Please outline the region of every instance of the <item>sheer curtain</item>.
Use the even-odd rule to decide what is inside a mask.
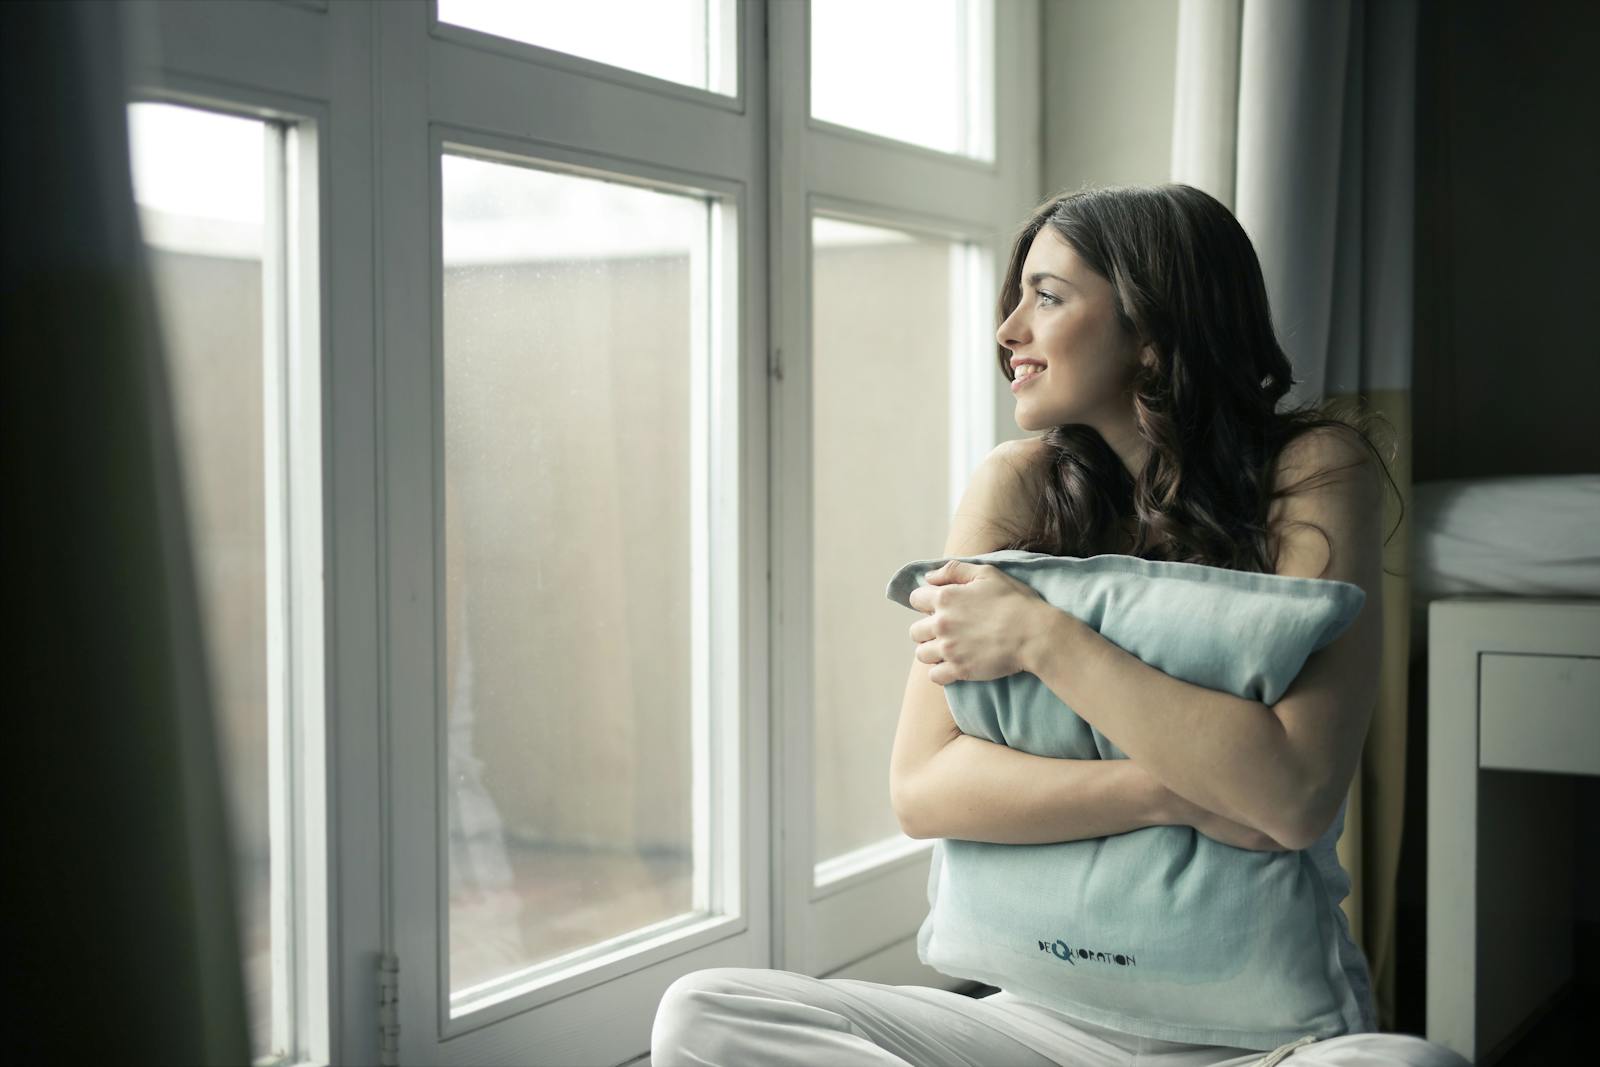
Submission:
[[[169,393],[137,228],[128,160],[121,4],[86,2],[0,4],[0,72],[4,111],[0,337],[8,381],[3,427],[11,687],[6,716],[14,726],[8,835],[7,999],[11,1047],[30,1061],[240,1063],[249,1061],[230,854]]]
[[[1344,907],[1372,968],[1381,1027],[1394,1026],[1396,885],[1403,817],[1409,617],[1409,520],[1401,522],[1401,500],[1409,516],[1411,491],[1412,271],[1417,4],[1412,0],[1180,0],[1172,178],[1205,189],[1233,209],[1260,254],[1277,329],[1300,380],[1285,402],[1363,400],[1393,427],[1391,471],[1401,495],[1389,494],[1384,589],[1385,633],[1380,696],[1351,795],[1339,853],[1353,883]]]

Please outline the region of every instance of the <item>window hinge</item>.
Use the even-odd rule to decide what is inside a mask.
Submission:
[[[772,352],[772,356],[769,371],[770,375],[776,380],[782,382],[784,375],[783,371],[782,348],[775,346]]]
[[[396,1067],[398,1060],[400,1029],[398,1007],[398,979],[399,963],[397,955],[385,954],[380,957],[378,980],[379,1048],[379,1062],[382,1067]]]

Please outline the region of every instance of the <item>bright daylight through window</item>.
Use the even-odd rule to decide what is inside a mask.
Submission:
[[[439,21],[546,48],[726,95],[736,94],[734,52],[736,0],[607,0],[603,3],[579,3],[572,0],[438,0]]]

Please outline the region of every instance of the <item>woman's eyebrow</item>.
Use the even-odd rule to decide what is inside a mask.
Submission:
[[[1048,272],[1039,271],[1028,275],[1026,280],[1029,287],[1037,287],[1038,282],[1043,279],[1048,278],[1056,280],[1068,285],[1072,285],[1071,281],[1061,276]]]

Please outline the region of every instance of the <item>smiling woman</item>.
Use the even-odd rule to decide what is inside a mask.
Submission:
[[[1137,851],[1141,834],[1187,825],[1233,849],[1302,853],[1278,866],[1303,872],[1332,914],[1350,885],[1334,851],[1354,763],[1371,711],[1378,660],[1382,460],[1363,424],[1311,409],[1276,411],[1294,379],[1274,334],[1260,267],[1244,230],[1221,203],[1188,185],[1086,191],[1045,201],[1017,234],[997,312],[1000,371],[1012,382],[1018,426],[1044,435],[999,446],[978,469],[953,520],[946,556],[982,555],[1004,548],[1080,558],[1108,553],[1270,575],[1336,578],[1365,592],[1357,622],[1314,655],[1273,705],[1182,681],[1140,660],[994,566],[959,561],[930,574],[907,602],[923,613],[909,633],[917,644],[890,767],[895,812],[909,835],[1024,846],[1116,837]],[[1367,965],[1344,925],[1321,913],[1311,923],[1326,934],[1327,987],[1344,1007],[1338,1016],[1286,1035],[1263,1025],[1235,977],[1223,979],[1185,1039],[1156,1019],[1124,1012],[1116,1029],[1090,1022],[1094,1010],[1028,996],[1022,982],[977,1002],[940,990],[729,967],[686,975],[666,991],[652,1040],[656,1062],[1079,1063],[1147,1062],[1200,1067],[1274,1064],[1292,1052],[1296,1063],[1370,1062],[1458,1067],[1460,1056],[1411,1035],[1377,1034]],[[940,688],[952,681],[1003,683],[1027,671],[1121,751],[1101,759],[1048,759],[961,732]],[[1149,937],[1238,943],[1232,931],[1187,929],[1180,891]],[[1139,995],[1159,1002],[1185,994],[1156,961],[1140,958]],[[1283,962],[1253,951],[1236,962],[1260,988],[1271,988]],[[1071,891],[1058,883],[1027,881],[1028,894]],[[1242,878],[1238,891],[1267,893],[1271,887]],[[1270,947],[1305,962],[1292,943]]]
[[[1371,603],[1348,634],[1313,658],[1295,687],[1273,709],[1182,684],[1128,656],[1070,617],[1036,612],[1021,641],[998,609],[1015,599],[1004,577],[966,564],[930,579],[931,587],[911,604],[931,616],[911,629],[933,684],[1027,670],[1038,675],[1160,781],[1167,811],[1236,843],[1251,831],[1300,849],[1314,842],[1341,813],[1375,700],[1381,629],[1381,458],[1360,426],[1308,409],[1278,413],[1275,407],[1292,382],[1290,363],[1275,338],[1260,269],[1249,239],[1225,207],[1197,188],[1170,186],[1089,191],[1045,202],[1018,235],[997,310],[1001,370],[1013,379],[1019,426],[1050,429],[1042,437],[1006,446],[995,459],[1022,476],[1003,500],[992,491],[979,498],[995,542],[977,538],[954,553],[1011,549],[1073,557],[1106,553],[1289,576],[1334,578],[1360,585]],[[1000,831],[962,788],[963,827],[1016,840],[1016,826]],[[897,751],[895,769],[903,780],[923,781],[928,750],[918,760]],[[938,811],[944,788],[922,787],[909,792]],[[989,647],[1019,661],[986,662]],[[1018,379],[1022,363],[1044,367]]]
[[[1364,463],[1350,448],[1318,453],[1330,463],[1309,469],[1300,461],[1282,467],[1306,475],[1300,482],[1279,482],[1280,457],[1290,443],[1310,430],[1338,435],[1374,458],[1373,474],[1388,467],[1370,437],[1375,414],[1276,408],[1294,381],[1290,361],[1276,339],[1261,270],[1248,236],[1226,207],[1199,189],[1177,184],[1150,188],[1100,189],[1049,199],[1032,214],[1014,244],[997,309],[997,365],[1014,386],[1018,427],[1038,431],[1044,496],[1031,525],[1003,547],[1079,556],[1109,549],[1119,528],[1136,534],[1127,554],[1266,572],[1275,570],[1268,514],[1283,495],[1320,488],[1321,480]],[[1016,378],[1021,362],[1043,366],[1031,379]]]
[[[1097,274],[1056,229],[1047,226],[1032,240],[1022,269],[1026,273],[1015,306],[1001,323],[996,336],[1012,352],[1002,368],[1012,370],[1012,392],[1018,396],[1017,422],[1025,430],[1072,423],[1110,427],[1117,423],[1120,410],[1127,408],[1126,391],[1141,358],[1152,359],[1148,347],[1141,354],[1137,334],[1120,321],[1109,281]],[[1123,427],[1116,440],[1129,447],[1139,443]]]

